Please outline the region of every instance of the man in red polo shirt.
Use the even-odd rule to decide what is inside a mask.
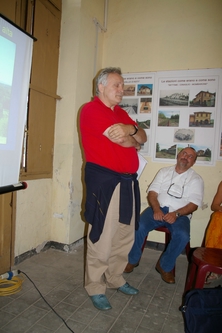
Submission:
[[[124,280],[122,273],[127,262],[129,252],[134,241],[134,231],[138,227],[140,208],[140,198],[139,187],[136,173],[139,167],[138,154],[141,146],[147,139],[145,131],[136,124],[128,115],[125,110],[121,109],[118,105],[122,101],[124,83],[120,68],[104,68],[96,78],[96,95],[93,100],[85,105],[81,111],[80,118],[80,128],[83,147],[86,161],[85,172],[85,181],[87,191],[85,209],[85,217],[89,225],[87,239],[87,252],[85,278],[85,287],[95,307],[101,310],[109,310],[111,306],[105,294],[107,288],[114,288],[128,295],[134,295],[138,293],[137,289],[131,286]]]

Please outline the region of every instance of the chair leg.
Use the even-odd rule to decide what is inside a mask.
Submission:
[[[195,263],[192,262],[190,265],[190,267],[188,267],[189,271],[187,276],[187,280],[186,280],[184,293],[185,293],[190,290],[192,289],[196,273],[197,267],[195,264]]]
[[[190,242],[188,242],[185,248],[185,250],[188,261],[190,261],[190,250],[191,252],[190,246]]]

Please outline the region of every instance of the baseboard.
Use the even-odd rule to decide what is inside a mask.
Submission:
[[[160,251],[164,251],[165,245],[164,243],[160,243],[147,240],[145,246],[145,248],[148,248]]]
[[[69,252],[73,251],[76,247],[82,244],[83,244],[85,237],[83,237],[83,238],[77,241],[70,244],[66,244],[53,241],[48,241],[40,251],[36,249],[32,249],[16,257],[15,256],[14,264],[16,265],[33,256],[39,253],[40,252],[45,251],[51,248],[69,253]],[[165,245],[164,243],[153,242],[148,240],[147,241],[144,248],[148,248],[159,251],[164,251]],[[181,253],[185,255],[185,250]]]
[[[16,265],[33,256],[38,254],[38,253],[46,251],[51,248],[69,253],[70,252],[71,252],[78,246],[82,244],[83,244],[85,237],[83,237],[83,238],[77,241],[70,244],[66,244],[53,241],[48,241],[40,251],[36,248],[37,249],[32,249],[20,255],[15,257],[14,262],[15,266]]]

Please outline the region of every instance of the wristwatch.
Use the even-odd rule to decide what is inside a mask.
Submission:
[[[176,216],[177,218],[181,216],[182,215],[178,212],[176,212]]]
[[[138,126],[134,125],[133,125],[135,129],[135,131],[132,135],[131,133],[130,136],[134,136],[138,131]]]

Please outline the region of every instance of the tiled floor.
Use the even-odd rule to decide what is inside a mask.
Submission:
[[[0,333],[8,332],[13,333],[66,333],[71,332],[80,333],[100,333],[104,332],[117,333],[143,333],[147,332],[176,333],[184,333],[183,321],[181,313],[178,309],[181,304],[181,299],[184,287],[187,265],[186,255],[182,255],[178,258],[176,266],[176,285],[168,285],[161,280],[160,276],[155,270],[155,265],[161,252],[145,248],[140,264],[131,274],[125,274],[126,280],[135,287],[139,288],[140,292],[137,296],[128,296],[114,290],[108,290],[106,294],[113,308],[108,311],[98,311],[93,305],[83,287],[83,276],[84,246],[81,242],[71,253],[62,252],[54,249],[50,249],[26,260],[15,267],[28,275],[36,285],[46,300],[62,318],[57,316],[43,300],[31,282],[26,277],[23,283],[22,290],[16,294],[0,297]]]

